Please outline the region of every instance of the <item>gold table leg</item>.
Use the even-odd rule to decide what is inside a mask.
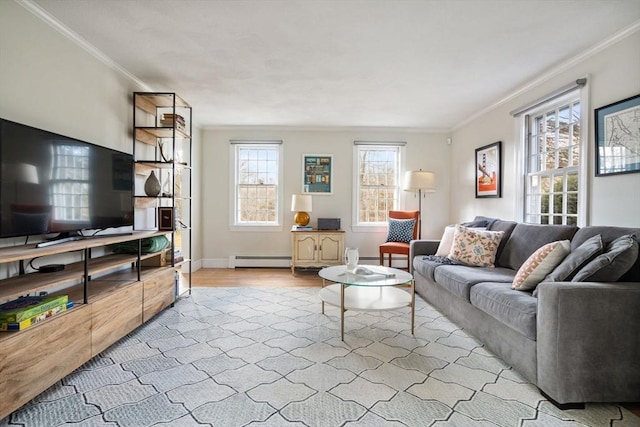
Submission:
[[[344,318],[345,308],[344,303],[345,289],[345,285],[341,283],[341,340],[344,341]]]
[[[412,280],[411,283],[411,332],[413,336],[414,334],[415,314],[415,280]]]
[[[323,299],[321,303],[322,305],[322,314],[325,314],[325,303]],[[324,288],[325,284],[325,280],[323,277],[322,282],[322,286],[320,287]]]

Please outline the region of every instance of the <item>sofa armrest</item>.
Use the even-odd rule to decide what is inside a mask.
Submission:
[[[424,255],[434,255],[437,251],[440,241],[438,240],[413,240],[410,242],[409,257],[409,261],[410,268],[409,272],[412,273],[413,267],[413,260],[415,256]]]
[[[544,282],[538,285],[537,334],[537,368],[538,386],[548,395],[560,403],[569,403],[593,401],[610,402],[640,401],[640,319],[640,283]]]

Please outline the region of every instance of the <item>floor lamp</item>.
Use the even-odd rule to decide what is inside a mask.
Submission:
[[[424,193],[431,192],[435,192],[436,188],[436,178],[435,173],[428,171],[422,171],[421,169],[417,171],[409,171],[405,172],[404,191],[418,192],[420,217],[419,222],[419,239],[421,239],[421,235],[422,229],[421,225],[422,219],[421,200]]]

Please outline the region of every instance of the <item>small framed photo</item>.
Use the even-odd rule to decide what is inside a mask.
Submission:
[[[476,171],[475,194],[475,198],[497,198],[501,197],[502,178],[501,165],[501,141],[500,141],[481,147],[475,150],[475,165]]]
[[[158,230],[164,231],[173,230],[174,226],[174,207],[158,207]]]
[[[596,171],[596,176],[602,176],[629,173],[640,172],[640,94],[629,98],[595,109]]]
[[[303,173],[302,194],[327,195],[332,194],[333,174],[333,155],[309,154],[303,154]]]

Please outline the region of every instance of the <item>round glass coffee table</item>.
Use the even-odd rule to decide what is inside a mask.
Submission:
[[[354,270],[348,270],[345,265],[322,268],[319,272],[319,276],[323,278],[323,287],[319,294],[322,301],[322,313],[324,314],[324,303],[341,308],[341,338],[344,342],[344,314],[346,310],[367,311],[380,311],[393,310],[409,306],[411,310],[411,333],[414,334],[415,288],[413,277],[410,273],[398,269],[382,266],[359,266]],[[398,288],[398,286],[410,284],[410,292]],[[368,269],[371,274],[359,271],[363,268]],[[326,281],[334,283],[325,287]]]

